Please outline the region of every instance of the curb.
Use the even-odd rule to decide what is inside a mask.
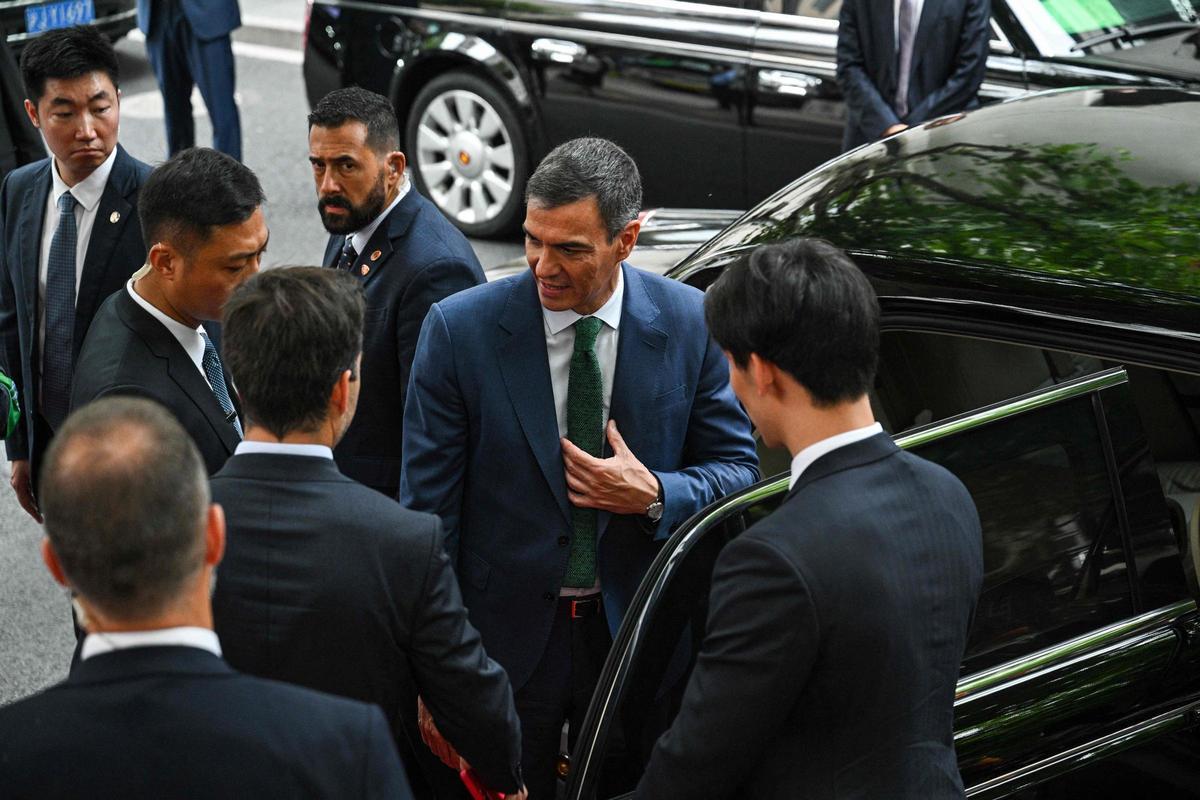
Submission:
[[[243,14],[242,19],[243,26],[232,33],[232,41],[274,47],[297,51],[301,50],[303,31],[303,19],[289,20],[276,17],[266,17]]]

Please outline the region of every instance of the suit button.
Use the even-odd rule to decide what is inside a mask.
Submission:
[[[551,592],[547,592],[543,594],[543,599],[548,602],[553,602],[556,598],[555,594]]]
[[[558,542],[559,546],[567,546],[570,541],[569,537],[564,535],[558,538]]]

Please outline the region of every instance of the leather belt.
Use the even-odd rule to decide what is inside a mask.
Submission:
[[[583,619],[593,617],[600,614],[602,607],[602,599],[600,595],[595,595],[586,597],[563,597],[562,600],[569,603],[570,615],[571,619]]]

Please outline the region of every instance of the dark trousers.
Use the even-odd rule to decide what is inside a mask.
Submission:
[[[513,695],[522,729],[522,770],[529,793],[529,800],[555,800],[557,789],[556,765],[564,721],[569,723],[569,750],[573,746],[612,642],[600,596],[587,599],[564,597],[560,600],[548,643],[540,661],[529,681]]]
[[[146,40],[147,55],[154,71],[163,97],[169,155],[194,146],[195,136],[191,99],[193,85],[198,87],[209,114],[213,129],[213,147],[239,160],[243,157],[239,111],[234,101],[235,67],[229,35],[202,42],[195,36],[178,0],[168,0],[156,8]]]

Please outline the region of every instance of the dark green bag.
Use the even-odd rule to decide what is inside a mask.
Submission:
[[[0,418],[3,429],[1,438],[7,438],[15,431],[20,420],[20,412],[17,387],[10,377],[0,371]]]

